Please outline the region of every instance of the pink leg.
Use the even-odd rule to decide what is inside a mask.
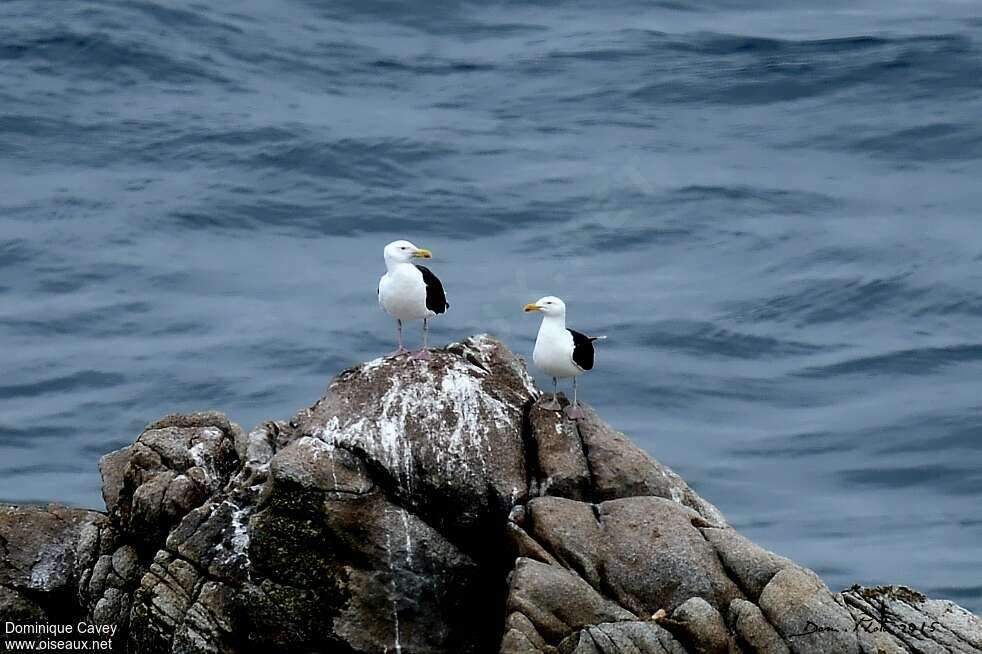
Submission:
[[[401,320],[397,320],[398,348],[396,351],[392,352],[386,356],[393,357],[398,356],[408,352],[408,350],[404,347],[403,343],[402,334],[402,324]]]
[[[412,358],[420,360],[427,360],[431,357],[428,348],[428,319],[423,319],[423,347],[418,351],[412,355]]]
[[[574,393],[573,403],[567,407],[565,412],[568,418],[575,420],[583,418],[584,414],[578,403],[577,396],[576,376],[573,379],[573,395]]]
[[[558,381],[555,377],[553,378],[554,388],[553,396],[551,400],[542,404],[541,408],[545,410],[554,411],[561,411],[561,406],[558,400]]]

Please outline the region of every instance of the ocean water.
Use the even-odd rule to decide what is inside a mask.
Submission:
[[[816,569],[832,587],[897,581],[982,612],[982,5],[973,1],[854,0],[823,2],[744,0],[480,3],[444,1],[414,6],[386,1],[197,3],[132,0],[53,3],[5,0],[0,12],[0,499],[101,506],[97,458],[132,441],[148,421],[172,411],[219,408],[247,428],[267,418],[286,418],[318,398],[335,372],[394,348],[395,328],[375,305],[383,244],[402,236],[433,250],[453,308],[432,324],[436,344],[489,330],[529,357],[538,322],[521,305],[549,293],[567,299],[571,327],[609,336],[581,387],[582,398],[683,476],[751,539]]]

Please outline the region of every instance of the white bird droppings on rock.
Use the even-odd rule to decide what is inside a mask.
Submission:
[[[413,567],[413,558],[412,553],[413,549],[413,545],[411,537],[410,525],[408,512],[405,509],[401,509],[400,514],[402,520],[405,537],[407,566]]]
[[[362,449],[382,463],[408,491],[412,491],[417,454],[413,449],[413,438],[407,438],[407,432],[416,432],[438,440],[431,443],[441,474],[449,478],[464,475],[487,474],[491,449],[488,434],[491,429],[507,430],[514,421],[520,419],[520,408],[488,393],[482,386],[488,371],[460,358],[436,370],[429,366],[412,371],[411,375],[400,369],[398,361],[377,359],[356,369],[358,374],[386,388],[377,402],[378,413],[346,423],[336,415],[313,434],[328,444],[344,444]],[[480,470],[472,469],[476,462]]]
[[[248,552],[250,541],[248,526],[248,519],[253,510],[253,507],[245,507],[235,511],[232,516],[233,533],[232,540],[232,546],[233,552],[245,558],[248,563],[249,558]]]
[[[386,550],[388,560],[392,590],[392,604],[394,635],[394,646],[396,654],[401,654],[400,630],[399,617],[397,598],[399,594],[392,560],[391,543],[390,533],[387,531],[385,536]]]

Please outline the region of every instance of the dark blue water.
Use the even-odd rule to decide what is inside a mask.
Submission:
[[[286,418],[318,397],[334,372],[394,348],[394,329],[375,304],[383,244],[403,236],[436,252],[432,267],[447,285],[453,309],[434,323],[436,342],[489,330],[528,356],[538,323],[520,307],[546,293],[566,298],[572,327],[610,336],[580,390],[602,414],[683,475],[752,539],[817,569],[831,586],[900,581],[982,611],[982,5],[974,2],[671,0],[655,3],[428,3],[409,11],[396,2],[53,2],[5,0],[0,12],[0,498],[101,505],[96,462],[101,454],[129,443],[149,420],[174,410],[221,408],[247,428],[266,418]]]

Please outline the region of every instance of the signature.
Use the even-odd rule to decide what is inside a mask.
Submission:
[[[891,616],[885,616],[882,620],[871,617],[860,618],[852,628],[846,629],[833,626],[822,626],[810,620],[806,622],[804,629],[801,633],[789,634],[789,637],[798,637],[827,632],[859,632],[872,633],[884,631],[894,632],[898,631],[913,635],[921,634],[925,636],[938,630],[943,624],[937,621],[916,623],[903,621]]]

